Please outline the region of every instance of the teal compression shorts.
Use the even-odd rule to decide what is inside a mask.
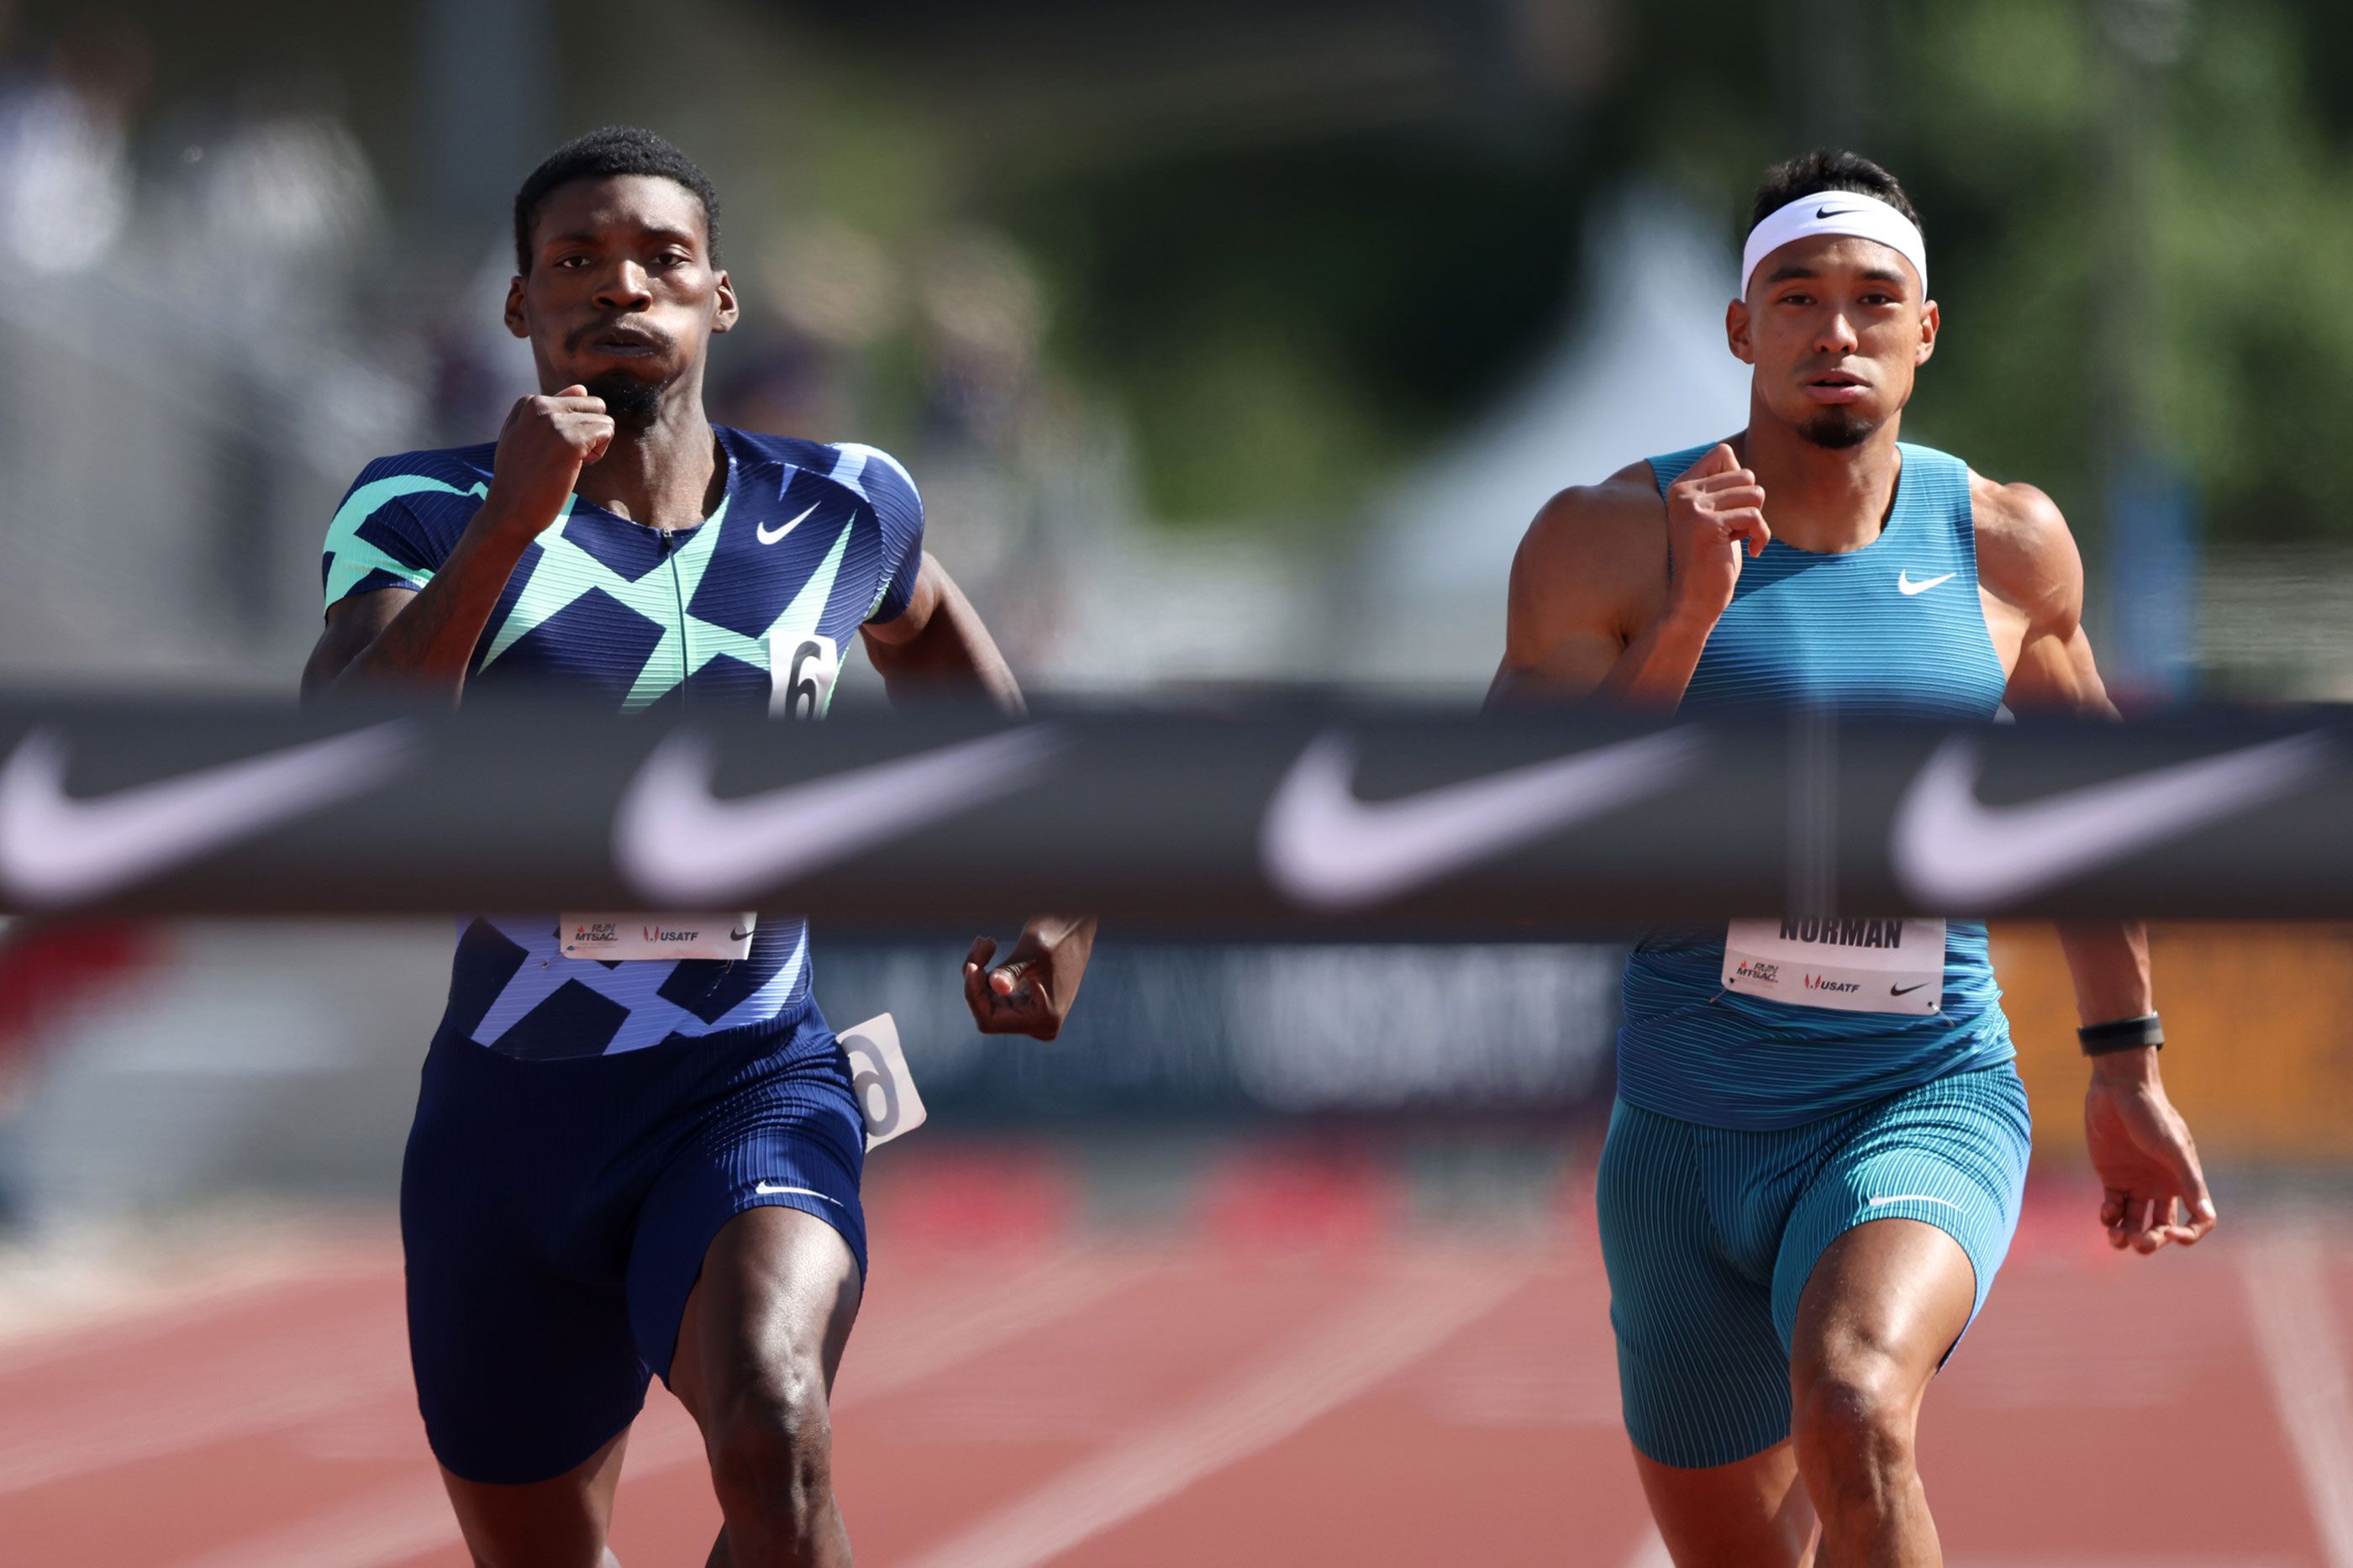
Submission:
[[[1975,1312],[1981,1308],[2017,1226],[2031,1136],[2026,1095],[2010,1065],[1952,1074],[1869,1104],[1793,1128],[1763,1131],[1707,1128],[1617,1102],[1597,1179],[1599,1232],[1609,1282],[1625,1424],[1636,1449],[1658,1464],[1703,1468],[1742,1460],[1782,1442],[1790,1433],[1789,1352],[1799,1298],[1819,1258],[1840,1235],[1872,1220],[1896,1217],[1923,1221],[1953,1236],[1975,1269]]]

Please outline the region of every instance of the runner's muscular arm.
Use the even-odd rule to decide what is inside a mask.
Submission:
[[[974,606],[936,560],[925,552],[907,607],[892,621],[862,627],[861,638],[895,705],[939,695],[977,694],[1017,720],[1027,709],[1013,674]],[[962,968],[965,1000],[978,1027],[985,1033],[1022,1033],[1050,1041],[1059,1034],[1090,960],[1098,923],[1092,916],[1047,915],[1031,920],[1004,961],[993,964],[997,942],[987,935],[975,939]]]
[[[2022,626],[2022,639],[2004,697],[2013,711],[2053,711],[2105,721],[2121,719],[2104,688],[2082,620],[2084,579],[2080,556],[2065,521],[2048,497],[2030,485],[1996,485],[1980,479],[1974,483],[1981,584]],[[2140,921],[2061,923],[2082,1021],[2087,1025],[2139,1016],[2154,1010],[2145,931]]]
[[[1027,715],[1017,680],[974,606],[937,561],[925,552],[906,608],[892,621],[860,628],[866,649],[894,704],[941,695],[978,695],[1014,719]]]
[[[1742,552],[1759,552],[1769,537],[1762,514],[1763,492],[1726,446],[1718,446],[1671,487],[1663,511],[1649,463],[1631,464],[1600,486],[1564,490],[1537,515],[1515,554],[1509,594],[1505,653],[1487,696],[1488,707],[1522,700],[1605,699],[1628,707],[1672,711],[1678,706],[1737,578]]]
[[[576,384],[554,394],[523,397],[513,407],[501,428],[487,493],[448,555],[421,590],[390,588],[348,597],[329,609],[327,625],[303,672],[302,691],[306,700],[331,688],[369,684],[459,700],[471,656],[517,563],[537,535],[563,513],[583,466],[601,458],[612,440],[615,426],[602,401]]]
[[[1980,583],[2021,637],[2005,698],[2014,711],[2058,711],[2114,721],[2121,717],[2105,689],[2082,619],[2084,583],[2081,558],[2063,516],[2046,495],[2030,485],[2001,485],[1971,476]],[[2189,1131],[2165,1096],[2154,1047],[2094,1057],[2085,1113],[2092,1153],[2107,1187],[2101,1215],[2113,1245],[2148,1253],[2170,1241],[2191,1244],[2212,1228],[2216,1215]],[[2058,928],[2084,1026],[2137,1016],[2155,1011],[2145,925],[2134,921],[2060,922]],[[2189,1210],[2187,1226],[2170,1223],[2175,1198]]]
[[[325,626],[302,674],[301,691],[306,701],[332,689],[368,685],[459,700],[471,656],[512,573],[533,537],[531,531],[499,530],[496,518],[485,528],[480,510],[446,562],[422,590],[386,588],[345,598],[329,608]]]

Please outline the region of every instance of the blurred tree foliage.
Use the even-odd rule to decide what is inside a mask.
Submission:
[[[1372,132],[1311,145],[1230,149],[1117,164],[994,194],[1057,285],[1059,353],[1069,369],[1128,409],[1155,508],[1173,520],[1345,514],[1385,473],[1495,398],[1564,328],[1574,307],[1582,216],[1606,184],[1632,173],[1666,181],[1722,217],[1727,248],[1736,246],[1752,184],[1766,163],[1817,142],[1844,142],[1895,168],[1926,216],[1947,333],[1909,426],[2000,477],[2035,479],[2096,535],[2105,374],[2094,356],[2111,233],[2103,120],[2132,78],[2115,69],[2107,0],[1630,1],[1618,6],[1613,62],[1597,92],[1514,138]],[[2203,489],[2213,537],[2282,539],[2353,533],[2327,457],[2353,404],[2353,10],[2333,0],[2209,0],[2188,9],[2157,119],[2148,234],[2152,303],[2143,322],[2158,436]]]

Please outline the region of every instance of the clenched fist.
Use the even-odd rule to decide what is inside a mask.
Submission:
[[[965,995],[978,1029],[985,1034],[1025,1034],[1047,1042],[1055,1039],[1071,1007],[1090,957],[1098,924],[1092,917],[1044,917],[1031,920],[1006,960],[992,966],[997,946],[992,938],[977,937],[969,951],[964,967]]]
[[[1741,466],[1729,445],[1719,444],[1695,463],[1667,491],[1668,533],[1677,611],[1713,623],[1729,604],[1741,570],[1744,548],[1749,558],[1760,554],[1772,535],[1762,510],[1766,496],[1754,473]]]
[[[527,396],[517,403],[502,426],[494,457],[493,478],[484,506],[536,535],[562,513],[584,467],[603,458],[615,435],[615,424],[602,399],[590,395],[584,385],[575,384],[554,394]]]

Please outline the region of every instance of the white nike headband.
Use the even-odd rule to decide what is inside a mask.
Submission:
[[[1927,277],[1924,238],[1917,226],[1893,206],[1871,196],[1832,190],[1799,198],[1771,213],[1755,226],[1745,244],[1739,295],[1744,298],[1757,268],[1773,251],[1799,239],[1828,235],[1858,237],[1881,243],[1897,251],[1911,263],[1926,296]]]

